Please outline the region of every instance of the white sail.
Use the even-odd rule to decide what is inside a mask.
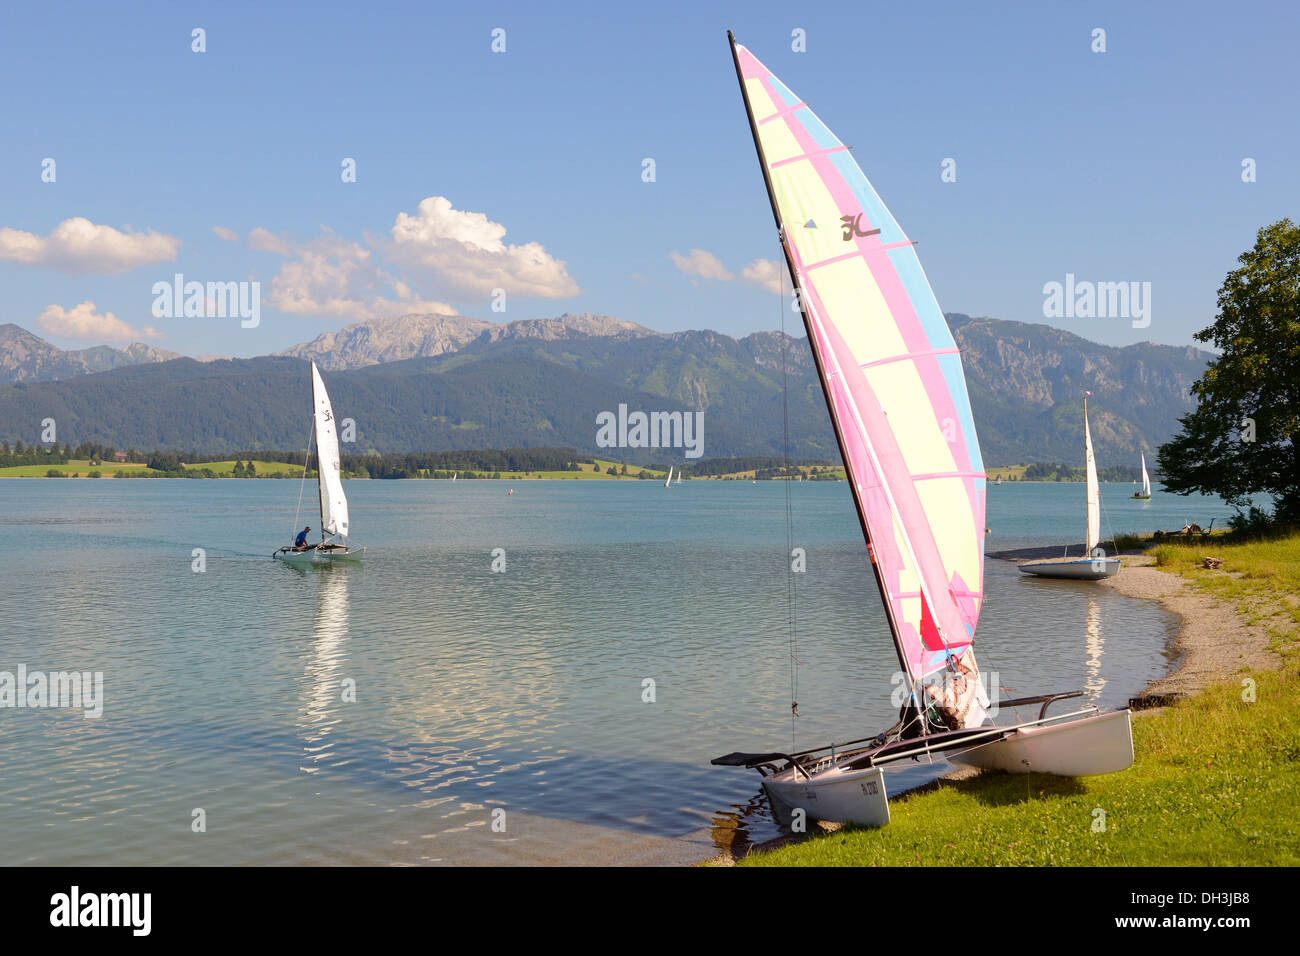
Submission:
[[[672,480],[673,468],[671,464],[667,479],[665,483],[665,487],[668,487]]]
[[[1148,474],[1145,465],[1144,453],[1143,452],[1141,461],[1142,469],[1142,494],[1149,497],[1151,493],[1150,482]]]
[[[1086,551],[1090,554],[1098,546],[1100,521],[1099,508],[1099,488],[1085,402],[1085,438],[1086,460],[1087,510],[1087,534]]]
[[[318,457],[319,491],[323,534],[338,535],[346,538],[348,531],[348,508],[340,477],[340,463],[338,442],[333,413],[329,398],[316,365],[312,361],[313,400]]]

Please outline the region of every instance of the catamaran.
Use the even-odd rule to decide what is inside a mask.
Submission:
[[[313,422],[312,429],[317,449],[321,542],[314,544],[281,547],[272,556],[276,559],[297,565],[319,565],[340,562],[360,562],[365,549],[352,547],[347,544],[349,518],[347,501],[340,478],[340,456],[332,407],[317,366],[313,361],[311,367],[313,394]],[[304,484],[310,459],[311,438],[304,462]]]
[[[1151,491],[1150,480],[1145,465],[1145,460],[1144,453],[1141,453],[1141,463],[1142,485],[1141,491],[1134,493],[1133,498],[1142,500],[1151,499]]]
[[[1099,580],[1117,574],[1122,564],[1118,557],[1108,558],[1099,546],[1100,532],[1100,494],[1087,414],[1087,392],[1084,401],[1087,537],[1084,556],[1073,558],[1063,555],[1062,558],[1022,562],[1019,566],[1020,572],[1037,576],[1086,580]]]
[[[791,275],[908,694],[897,723],[878,735],[808,750],[726,754],[712,764],[756,768],[777,820],[788,826],[798,809],[808,818],[881,826],[890,818],[883,770],[895,761],[944,755],[976,766],[1077,776],[1123,770],[1133,762],[1129,710],[1101,713],[1094,705],[1048,717],[1048,706],[1082,691],[1001,701],[1003,715],[1020,705],[1040,705],[1037,719],[993,724],[972,647],[983,596],[983,542],[986,481],[958,350],[909,241],[841,141],[729,32],[733,60],[788,270]]]

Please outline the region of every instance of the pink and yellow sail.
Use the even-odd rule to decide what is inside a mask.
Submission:
[[[913,682],[954,664],[972,642],[983,599],[985,477],[959,352],[918,259],[914,248],[842,142],[745,47],[734,44],[736,64],[789,265],[800,292],[803,312],[900,657]]]

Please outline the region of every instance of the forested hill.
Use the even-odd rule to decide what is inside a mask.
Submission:
[[[527,324],[517,333],[496,325],[459,346],[440,338],[438,354],[324,373],[338,418],[355,419],[357,442],[345,452],[369,453],[568,445],[590,454],[596,451],[596,416],[603,411],[703,411],[705,457],[782,454],[782,341],[777,333],[757,333],[738,340],[709,330],[662,334],[615,320],[583,318],[553,333],[545,320]],[[1167,439],[1191,406],[1188,390],[1210,356],[1197,350],[1144,344],[1120,348],[1102,346],[1047,326],[952,315],[949,320],[961,348],[985,460],[991,464],[1082,460],[1081,392],[1091,389],[1090,418],[1099,462],[1121,464]],[[55,418],[60,442],[94,441],[119,448],[195,450],[212,453],[302,447],[310,425],[309,366],[299,357],[273,356],[204,362],[185,358],[120,368],[58,381],[0,385],[0,439],[39,442],[43,419]],[[791,454],[798,458],[838,458],[806,340],[793,340],[787,359]],[[658,450],[626,451],[629,463],[666,459]],[[348,353],[361,362],[364,349]]]

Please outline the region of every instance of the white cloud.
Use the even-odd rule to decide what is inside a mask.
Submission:
[[[119,319],[111,312],[97,313],[93,302],[88,300],[67,311],[55,303],[49,306],[37,317],[37,325],[47,334],[62,338],[130,342],[144,338],[157,339],[163,336],[157,329],[150,326],[138,330]]]
[[[237,232],[224,226],[217,225],[212,227],[212,232],[220,238],[227,241],[238,241],[239,237]]]
[[[775,294],[783,293],[784,266],[773,260],[756,258],[743,268],[740,278],[758,285]]]
[[[728,281],[733,279],[734,275],[725,269],[719,259],[711,253],[705,250],[696,248],[692,250],[688,256],[684,256],[674,250],[668,255],[681,271],[689,276],[722,281]]]
[[[121,231],[109,226],[97,225],[81,216],[62,221],[47,238],[9,228],[0,229],[0,261],[12,261],[24,265],[51,268],[68,274],[91,273],[108,275],[128,272],[142,266],[175,260],[182,240],[152,231],[144,233]]]
[[[248,235],[248,246],[255,250],[272,252],[279,255],[287,257],[294,255],[296,251],[296,247],[290,240],[279,237],[260,227],[256,227]]]
[[[490,296],[499,287],[512,296],[558,298],[578,295],[581,289],[567,272],[566,262],[553,258],[537,241],[515,246],[505,243],[506,226],[486,218],[485,214],[454,209],[446,197],[434,196],[422,200],[415,215],[399,213],[391,230],[391,240],[377,244],[389,259],[405,268],[423,270],[449,291],[466,295]]]
[[[448,303],[421,299],[406,284],[379,268],[371,249],[329,234],[303,243],[276,236],[258,227],[248,235],[251,248],[275,253],[291,260],[284,263],[273,280],[267,302],[273,307],[286,313],[344,319],[356,321],[413,313],[457,314],[455,308]]]

